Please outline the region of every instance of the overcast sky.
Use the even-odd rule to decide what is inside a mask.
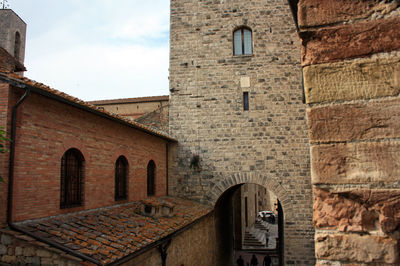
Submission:
[[[53,88],[85,100],[111,99],[122,98],[161,95],[168,95],[169,25],[169,0],[152,0],[146,1],[130,0],[9,0],[9,8],[14,10],[27,24],[27,35],[25,64],[27,71],[24,76],[43,83]]]

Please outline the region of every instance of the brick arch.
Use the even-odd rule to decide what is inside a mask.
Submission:
[[[132,158],[130,158],[130,154],[126,148],[121,146],[121,147],[116,148],[112,154],[111,159],[111,161],[115,163],[120,156],[124,156],[127,159],[128,163],[129,165],[129,163]]]
[[[85,145],[80,141],[79,141],[72,139],[67,139],[62,142],[62,145],[58,146],[57,152],[56,152],[58,160],[59,159],[61,159],[65,152],[70,149],[72,148],[76,148],[77,149],[81,152],[84,157],[86,163],[90,161],[90,155]]]
[[[272,178],[268,178],[265,173],[253,173],[237,173],[226,177],[221,180],[212,187],[207,197],[207,201],[214,206],[217,202],[224,192],[237,185],[248,183],[258,184],[266,188],[277,196],[281,203],[285,217],[286,222],[291,219],[293,212],[293,206],[287,191],[276,180]]]

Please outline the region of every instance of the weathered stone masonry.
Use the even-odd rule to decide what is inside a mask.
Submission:
[[[316,229],[315,244],[315,253],[318,265],[399,265],[400,188],[399,183],[399,114],[400,70],[399,66],[400,32],[400,10],[398,1],[324,1],[300,0],[299,5],[299,16],[300,34],[302,41],[302,59],[306,99],[309,105],[307,112],[310,132],[312,181],[314,190],[314,225]]]
[[[309,151],[305,107],[302,101],[302,91],[299,40],[287,1],[193,1],[171,0],[170,104],[170,133],[179,143],[170,152],[176,156],[169,163],[171,175],[169,186],[170,193],[214,204],[222,193],[234,185],[245,183],[255,183],[265,186],[278,196],[281,201],[285,214],[285,264],[310,265],[314,263],[314,233],[311,222],[312,212],[312,194],[309,167]],[[233,56],[233,31],[240,26],[246,26],[252,29],[253,45],[253,54],[246,56]],[[199,154],[201,170],[197,171],[190,168],[190,161],[194,154]],[[243,92],[249,92],[249,111],[243,111]]]

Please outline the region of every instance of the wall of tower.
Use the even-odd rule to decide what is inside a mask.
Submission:
[[[169,190],[171,194],[188,197],[213,204],[223,191],[236,184],[251,182],[263,185],[276,194],[281,201],[285,214],[285,264],[312,265],[314,260],[314,232],[312,228],[312,195],[309,165],[309,150],[305,106],[302,101],[303,97],[300,57],[300,45],[294,21],[287,1],[281,0],[269,1],[265,0],[245,1],[239,0],[197,1],[171,0],[170,75],[170,134],[180,142],[171,150]],[[233,56],[233,33],[239,26],[246,26],[252,29],[253,55]],[[243,109],[243,92],[249,93],[249,111]],[[200,157],[199,167],[191,166],[196,154]]]
[[[302,42],[302,59],[309,126],[311,153],[311,167],[314,196],[315,253],[318,265],[399,265],[400,227],[399,141],[400,133],[399,123],[400,109],[400,2],[367,0],[363,1],[348,1],[344,0],[328,1],[299,0],[299,23]]]
[[[6,49],[10,55],[15,55],[15,40],[16,32],[19,32],[20,36],[19,58],[18,59],[19,62],[24,63],[25,53],[26,29],[26,23],[13,11],[9,9],[0,9],[0,47]]]

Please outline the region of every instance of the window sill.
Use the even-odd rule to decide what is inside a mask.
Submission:
[[[254,57],[254,54],[247,54],[249,55],[245,54],[247,55],[233,55],[233,58],[249,58]]]

